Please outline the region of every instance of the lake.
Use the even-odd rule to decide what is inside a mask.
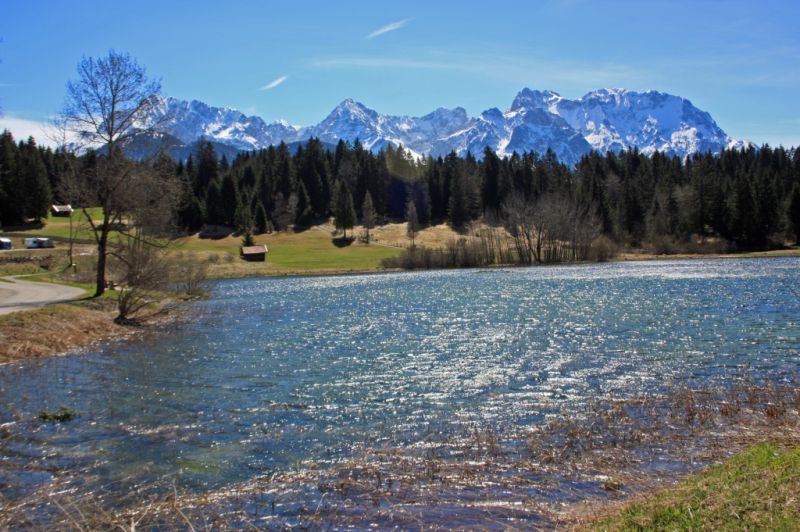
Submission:
[[[470,270],[330,277],[227,280],[214,284],[211,299],[194,304],[191,321],[171,331],[70,356],[0,366],[0,422],[13,426],[15,437],[0,440],[0,495],[19,496],[63,470],[82,471],[83,488],[124,492],[155,481],[174,482],[189,490],[214,489],[272,472],[331,464],[364,447],[409,445],[462,432],[472,427],[488,427],[502,435],[518,433],[563,411],[577,412],[590,400],[663,392],[672,381],[709,386],[743,373],[787,382],[796,377],[800,361],[800,258],[667,261],[510,269]],[[37,421],[38,412],[65,406],[80,414],[70,423],[50,424]],[[32,471],[15,467],[34,462],[42,466]]]

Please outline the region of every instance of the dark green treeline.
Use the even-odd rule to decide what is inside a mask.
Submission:
[[[573,168],[560,163],[551,151],[541,155],[532,152],[501,159],[488,148],[480,161],[471,155],[414,159],[406,149],[390,147],[373,154],[357,141],[351,145],[341,141],[330,151],[316,138],[292,151],[286,144],[238,155],[233,161],[218,159],[211,142],[202,142],[190,160],[174,164],[183,186],[178,216],[180,227],[192,232],[206,224],[234,226],[259,233],[293,226],[302,228],[340,214],[348,227],[352,222],[350,213],[337,213],[337,205],[354,206],[358,221],[368,192],[375,222],[404,221],[409,200],[413,202],[421,225],[447,222],[458,229],[479,218],[500,226],[512,214],[509,205],[524,202],[535,212],[550,204],[568,207],[596,225],[597,232],[624,246],[636,247],[666,239],[681,243],[693,238],[718,237],[741,249],[766,249],[800,238],[800,150],[765,147],[694,155],[684,161],[657,152],[647,156],[634,150],[608,154],[588,153]],[[17,144],[7,131],[0,136],[0,221],[5,226],[45,216],[50,202],[59,201],[59,171],[76,162],[69,154],[38,147],[32,139]],[[91,153],[77,160],[77,166],[86,165]]]

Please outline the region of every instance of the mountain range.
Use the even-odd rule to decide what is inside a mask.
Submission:
[[[604,152],[636,148],[647,155],[657,151],[684,157],[700,152],[718,152],[727,147],[742,147],[745,143],[730,138],[705,111],[700,110],[685,98],[656,91],[638,92],[621,89],[602,89],[590,92],[578,99],[567,99],[552,91],[539,91],[526,88],[518,93],[506,112],[494,107],[473,118],[461,107],[437,109],[421,117],[385,115],[351,99],[345,99],[318,124],[307,126],[292,125],[283,120],[267,123],[258,116],[248,116],[234,109],[213,107],[199,101],[186,101],[173,98],[160,98],[151,113],[137,124],[143,131],[155,123],[162,122],[158,133],[137,136],[126,150],[131,157],[142,157],[150,153],[161,143],[166,143],[168,153],[177,158],[187,158],[201,138],[212,141],[220,154],[232,156],[241,151],[261,149],[282,142],[297,145],[313,137],[333,146],[341,139],[352,143],[357,139],[367,148],[376,152],[389,145],[402,146],[417,156],[443,156],[453,151],[462,156],[469,152],[480,159],[486,146],[502,157],[533,150],[541,154],[550,149],[565,163],[574,164],[589,150]]]

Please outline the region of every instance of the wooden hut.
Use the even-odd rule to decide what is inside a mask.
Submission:
[[[266,254],[268,251],[267,245],[257,245],[255,246],[245,246],[241,247],[240,254],[241,258],[247,261],[260,262],[264,262],[266,259]]]

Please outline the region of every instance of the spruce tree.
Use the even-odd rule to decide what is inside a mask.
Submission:
[[[788,205],[788,211],[787,213],[789,222],[794,234],[796,244],[800,246],[800,184],[795,184],[792,190]]]
[[[20,160],[19,149],[15,143],[12,134],[6,130],[0,136],[0,203],[0,225],[6,226],[19,223],[24,220],[25,212],[24,189],[19,172]]]
[[[208,189],[210,183],[217,181],[219,174],[219,168],[217,155],[211,142],[201,139],[198,144],[197,159],[197,163],[193,165],[190,157],[188,167],[192,173],[193,187],[196,195],[204,194]]]
[[[371,195],[367,190],[362,207],[362,224],[366,232],[365,238],[367,243],[369,243],[370,237],[369,230],[375,227],[376,217]]]
[[[411,242],[411,247],[415,248],[415,239],[416,235],[419,230],[419,222],[416,207],[413,198],[409,198],[406,209],[407,234]]]
[[[455,228],[462,228],[469,219],[469,206],[467,193],[463,182],[464,178],[459,175],[454,175],[450,185],[450,193],[448,205],[448,214],[451,225]]]
[[[263,203],[259,202],[256,208],[255,217],[255,226],[256,234],[262,234],[268,232],[269,222]]]
[[[25,204],[25,218],[33,218],[38,222],[47,217],[52,201],[52,195],[46,169],[32,136],[22,148],[22,154],[20,171],[23,184]]]
[[[355,224],[356,220],[356,215],[353,203],[352,195],[344,180],[339,180],[334,201],[334,215],[336,228],[342,230],[344,238],[347,238],[346,232],[348,228],[352,228]]]
[[[299,182],[298,190],[296,195],[297,199],[296,205],[294,209],[295,215],[294,224],[300,227],[306,227],[310,222],[312,215],[312,211],[309,196],[304,185],[303,181]]]

